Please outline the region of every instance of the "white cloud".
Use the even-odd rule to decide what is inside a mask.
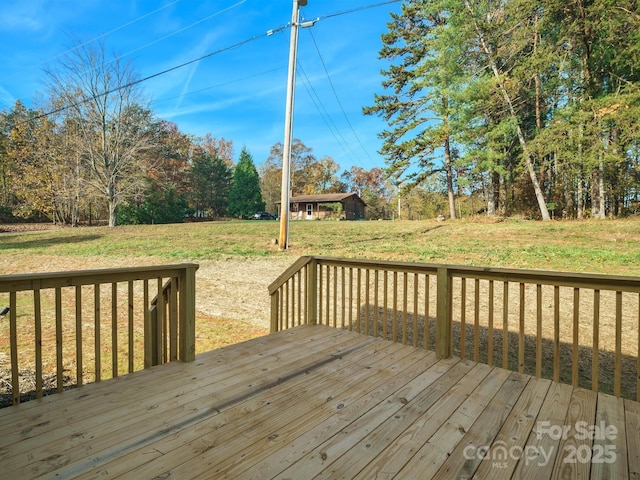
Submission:
[[[4,6],[0,14],[0,29],[11,31],[25,31],[35,32],[40,30],[46,26],[42,21],[42,17],[39,13],[39,8],[27,2],[16,2],[14,5]]]
[[[10,107],[14,105],[16,100],[16,99],[10,92],[0,85],[0,105],[6,105]]]

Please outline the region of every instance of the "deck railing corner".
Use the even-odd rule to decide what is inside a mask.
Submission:
[[[631,399],[640,399],[640,278],[628,276],[372,260],[313,256],[300,258],[270,285],[272,332],[303,324],[321,324],[348,329],[434,351],[438,358],[457,356],[513,370]]]
[[[12,376],[11,385],[13,404],[19,403],[22,395],[32,395],[21,391],[21,374],[34,376],[36,399],[53,392],[45,391],[44,378],[54,377],[57,393],[65,389],[65,378],[75,375],[75,386],[81,386],[87,381],[96,381],[175,360],[189,362],[195,360],[195,312],[197,263],[94,270],[38,273],[0,276],[0,297],[6,296],[9,306],[8,342]]]

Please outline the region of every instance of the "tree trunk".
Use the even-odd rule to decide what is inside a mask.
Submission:
[[[577,196],[577,219],[584,219],[584,182],[583,178],[584,176],[583,147],[582,143],[583,135],[583,125],[579,126],[578,146],[577,144],[578,154],[578,171],[577,175],[578,179]]]
[[[581,168],[578,177],[577,198],[577,219],[584,219],[584,186],[582,175],[582,170]]]
[[[487,216],[494,216],[497,214],[497,210],[499,203],[500,198],[499,194],[500,188],[500,177],[499,173],[495,172],[490,172],[490,176],[487,187]]]
[[[453,176],[451,156],[450,143],[450,139],[447,134],[444,144],[445,166],[447,186],[447,190],[449,207],[450,219],[456,219],[455,197],[454,193],[453,180]]]
[[[109,227],[113,227],[117,226],[117,206],[114,202],[110,201],[109,202],[108,208],[109,212],[109,221],[108,225]]]
[[[109,218],[108,222],[109,227],[113,227],[117,226],[117,208],[118,206],[116,196],[116,188],[113,184],[108,187],[107,197],[108,195],[108,204]]]
[[[517,134],[520,145],[522,149],[525,162],[534,190],[539,209],[541,214],[542,220],[546,221],[550,220],[550,218],[543,192],[538,181],[535,171],[532,158],[522,129],[512,101],[505,87],[501,80],[501,76],[495,60],[483,34],[475,23],[475,27],[478,35],[481,46],[489,61],[493,73],[497,81],[497,85],[509,110],[510,115],[517,125]],[[467,0],[465,0],[465,4],[475,22],[473,10]]]
[[[536,127],[539,133],[542,129],[542,90],[541,83],[540,74],[536,71],[534,75],[535,87],[535,107]],[[535,24],[534,39],[534,57],[537,53],[539,36],[539,19],[538,12],[537,9],[534,20]]]
[[[599,218],[604,219],[606,218],[606,214],[604,178],[604,163],[601,157],[598,169],[598,192],[599,214]]]

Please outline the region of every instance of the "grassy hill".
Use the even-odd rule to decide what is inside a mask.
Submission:
[[[231,257],[253,258],[274,257],[293,260],[301,255],[319,255],[507,267],[640,275],[640,219],[602,220],[550,222],[516,221],[491,222],[486,220],[437,222],[431,221],[387,221],[359,222],[303,221],[290,223],[290,249],[281,253],[272,240],[278,236],[278,222],[241,221],[117,227],[92,227],[17,234],[0,234],[0,257],[4,273],[51,270],[50,265],[67,265],[73,268],[91,267],[96,261],[101,265],[149,264],[188,261],[199,262]]]

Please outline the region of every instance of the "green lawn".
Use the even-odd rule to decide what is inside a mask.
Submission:
[[[77,228],[17,235],[0,235],[0,258],[7,273],[37,269],[43,258],[58,260],[73,259],[73,264],[91,262],[91,258],[112,258],[116,265],[128,258],[146,259],[150,263],[214,260],[230,256],[252,257],[287,256],[293,260],[301,255],[320,255],[522,268],[628,274],[640,275],[640,219],[619,220],[558,222],[508,221],[501,222],[475,221],[450,221],[439,223],[432,221],[376,221],[368,222],[300,221],[290,223],[290,250],[281,253],[271,240],[278,236],[278,222],[243,221],[193,223],[172,225]]]

